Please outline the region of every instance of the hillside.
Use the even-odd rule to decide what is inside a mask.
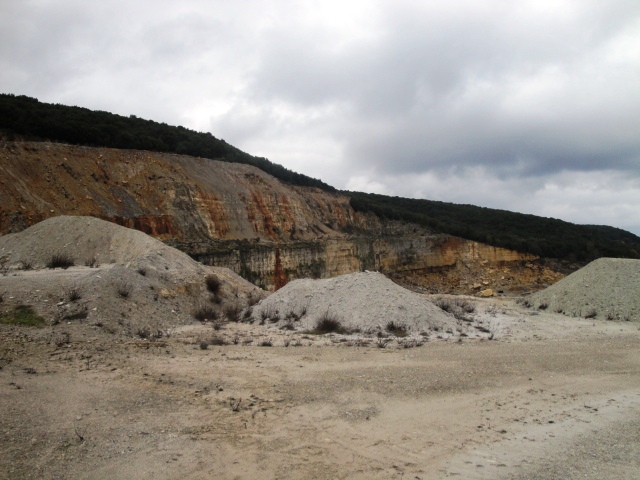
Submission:
[[[559,220],[494,209],[426,200],[409,199],[356,192],[343,192],[342,199],[349,198],[352,211],[370,213],[383,218],[418,224],[433,232],[437,232],[533,255],[583,263],[603,256],[614,257],[640,258],[640,238],[623,230],[605,226],[576,225]],[[219,162],[238,163],[253,166],[288,185],[314,187],[327,192],[335,192],[334,188],[321,181],[289,170],[266,159],[247,154],[208,133],[202,133],[132,116],[128,117],[77,107],[47,104],[30,97],[0,94],[0,132],[4,131],[9,139],[15,136],[41,140],[45,139],[79,145],[169,153],[220,160],[216,163],[201,162],[198,168],[210,177],[224,170]],[[316,235],[323,235],[327,221],[322,220],[314,228]],[[136,227],[153,234],[163,234],[139,220],[143,223]],[[211,233],[200,229],[206,238],[220,238],[220,232]],[[251,235],[241,235],[236,238],[251,238]],[[230,180],[221,173],[220,179]],[[142,218],[143,213],[139,212],[135,216]],[[271,232],[270,237],[280,236]],[[267,181],[271,188],[275,183]],[[163,201],[157,198],[155,204]],[[143,157],[148,154],[136,153]]]
[[[0,130],[34,139],[45,139],[78,145],[155,151],[173,153],[252,165],[285,182],[295,185],[313,186],[329,191],[336,190],[321,181],[289,170],[264,158],[252,156],[207,133],[196,132],[180,126],[173,126],[139,118],[134,115],[126,117],[102,111],[93,111],[85,108],[40,102],[34,98],[0,93]]]
[[[352,207],[358,212],[370,212],[384,218],[415,223],[438,231],[468,239],[549,258],[553,258],[584,262],[605,256],[612,257],[640,258],[640,238],[626,231],[607,226],[578,225],[556,219],[481,207],[418,199],[412,199],[356,192],[349,192]]]

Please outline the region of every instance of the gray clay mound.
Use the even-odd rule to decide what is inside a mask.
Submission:
[[[601,258],[596,260],[553,285],[532,295],[530,301],[533,307],[547,309],[552,312],[563,313],[571,316],[615,320],[640,321],[640,260],[628,259]]]
[[[195,322],[193,313],[203,305],[215,308],[222,315],[225,306],[232,304],[246,305],[251,297],[260,297],[265,293],[228,269],[204,266],[183,253],[141,232],[91,217],[60,216],[48,219],[19,233],[0,236],[0,257],[3,261],[4,271],[0,278],[1,308],[5,310],[21,304],[30,305],[50,323],[79,321],[102,326],[109,331],[134,335],[142,329],[157,330]],[[73,258],[75,265],[65,269],[45,267],[55,253]],[[221,281],[215,304],[211,301],[212,293],[208,291],[205,280],[211,274]],[[79,298],[73,299],[72,290],[77,291]],[[85,266],[93,260],[92,266]]]
[[[142,232],[124,227],[92,217],[82,216],[60,216],[47,219],[19,233],[0,236],[0,257],[8,257],[9,268],[19,268],[22,262],[28,261],[33,269],[44,268],[54,254],[61,254],[69,257],[79,266],[93,262],[99,265],[120,264],[132,268],[145,268],[187,279],[197,270],[201,271],[201,266],[187,255]]]
[[[405,327],[408,333],[413,334],[432,331],[456,331],[462,328],[451,315],[447,314],[425,297],[403,288],[379,273],[371,272],[349,274],[322,280],[300,279],[291,282],[256,305],[252,312],[252,320],[279,325],[290,322],[296,330],[313,330],[320,319],[327,315],[338,320],[344,328],[351,330],[356,329],[366,333],[386,330],[389,322]]]

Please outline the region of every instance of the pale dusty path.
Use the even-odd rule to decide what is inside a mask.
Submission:
[[[270,347],[231,345],[200,350],[198,341],[215,333],[208,326],[183,329],[163,344],[149,347],[81,325],[66,326],[72,342],[59,348],[46,342],[53,331],[0,327],[0,352],[7,352],[13,361],[0,369],[0,478],[61,478],[246,479],[257,478],[324,479],[541,478],[638,478],[637,434],[640,381],[640,333],[635,324],[592,321],[573,324],[553,315],[532,315],[508,303],[489,309],[502,332],[496,341],[431,342],[414,349],[357,347],[294,336],[307,346]],[[283,337],[257,326],[229,325],[221,333],[241,338],[272,338],[277,346]]]

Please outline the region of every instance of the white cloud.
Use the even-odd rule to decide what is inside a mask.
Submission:
[[[603,223],[639,231],[637,212],[640,171],[640,103],[640,3],[624,0],[602,2],[569,0],[506,2],[499,0],[447,2],[406,0],[302,1],[285,0],[225,2],[219,0],[139,1],[28,0],[0,3],[0,84],[4,92],[35,96],[41,100],[83,106],[205,130],[250,153],[261,156],[339,187],[503,208],[587,223]]]

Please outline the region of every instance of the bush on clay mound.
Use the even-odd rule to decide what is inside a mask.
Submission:
[[[63,253],[59,253],[53,255],[47,263],[45,267],[52,269],[60,268],[65,269],[75,265],[75,260],[69,255]]]
[[[337,317],[333,315],[328,312],[324,312],[326,313],[320,318],[318,320],[315,327],[311,333],[322,335],[322,334],[335,333],[347,333],[347,331],[342,325],[340,321]]]

